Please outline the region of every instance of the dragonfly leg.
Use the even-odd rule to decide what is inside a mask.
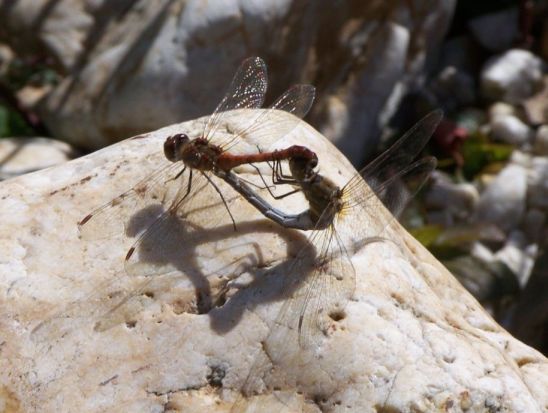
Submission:
[[[270,190],[271,186],[267,184],[267,183],[262,174],[257,166],[252,163],[248,164],[255,169],[260,177],[262,182],[263,182],[264,186],[257,185],[256,183],[250,181],[243,178],[239,178],[241,179],[245,182],[260,189],[266,189],[272,194]]]
[[[272,170],[272,181],[275,185],[282,184],[296,185],[297,184],[296,180],[289,175],[285,175],[282,170],[281,162],[278,160],[274,162],[274,166],[270,162],[266,162]],[[280,195],[274,195],[269,189],[269,192],[272,198],[278,200],[301,191],[300,189],[296,189]]]
[[[208,181],[213,186],[220,196],[224,205],[227,210],[230,217],[232,221],[235,232],[237,230],[235,221],[233,216],[224,197],[222,193],[215,183],[211,179],[208,175],[202,172],[202,174]]]

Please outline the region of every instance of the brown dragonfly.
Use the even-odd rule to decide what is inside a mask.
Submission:
[[[283,149],[267,152],[254,148],[254,153],[239,153],[238,148],[245,145],[243,137],[249,135],[268,144],[281,138],[293,130],[309,110],[314,99],[315,88],[310,85],[296,85],[287,90],[270,108],[258,114],[249,113],[249,121],[225,134],[220,131],[226,116],[234,110],[259,108],[263,104],[267,87],[267,70],[264,61],[258,57],[245,59],[238,69],[225,96],[209,118],[200,136],[190,139],[186,133],[175,134],[167,138],[164,144],[164,155],[172,163],[161,168],[126,192],[90,213],[78,223],[83,238],[96,239],[111,234],[111,230],[129,222],[129,216],[138,210],[160,202],[164,207],[156,221],[145,230],[128,252],[125,259],[125,268],[129,275],[148,275],[167,272],[176,269],[149,263],[140,259],[139,252],[150,255],[150,245],[160,248],[170,241],[171,234],[162,221],[178,216],[183,219],[187,202],[196,197],[201,188],[209,184],[215,189],[226,208],[235,228],[236,224],[222,192],[212,177],[218,177],[233,185],[231,170],[239,165],[268,161],[278,162],[293,157],[302,157],[313,163],[317,162],[316,154],[304,147],[296,145]],[[277,114],[280,110],[294,114],[280,124]],[[238,180],[242,186],[247,187],[242,181]]]
[[[314,152],[298,145],[268,152],[261,151],[261,145],[246,145],[246,137],[251,136],[270,145],[293,130],[309,110],[314,99],[315,89],[310,85],[295,85],[282,94],[269,108],[259,111],[246,111],[259,108],[263,105],[267,88],[267,67],[259,56],[245,59],[238,69],[224,97],[206,122],[201,132],[193,140],[185,133],[178,133],[168,137],[164,142],[162,158],[155,155],[159,168],[127,191],[86,215],[78,224],[82,239],[96,240],[121,234],[125,237],[140,234],[127,253],[124,262],[125,272],[130,276],[145,276],[149,279],[101,317],[96,326],[97,330],[104,330],[126,318],[129,310],[119,308],[128,307],[132,297],[139,297],[152,281],[152,275],[172,273],[182,274],[175,260],[165,259],[167,255],[178,253],[181,240],[181,226],[173,224],[174,220],[193,226],[187,218],[197,210],[203,210],[212,205],[212,199],[205,199],[204,188],[213,187],[226,208],[234,226],[237,225],[225,200],[225,196],[214,179],[220,178],[245,195],[253,192],[244,181],[230,171],[237,166],[267,161],[277,162],[297,156],[307,158],[312,164],[318,160]],[[78,300],[69,311],[53,317],[35,328],[36,333],[61,318],[70,318],[72,313],[77,314],[82,300]],[[153,222],[144,228],[133,228],[135,215],[142,210],[148,211],[147,222]],[[280,112],[286,112],[294,116],[284,116],[280,123]],[[235,124],[230,122],[233,116],[241,120]],[[223,218],[218,216],[211,216],[212,222]],[[177,247],[178,251],[169,251],[169,245]],[[280,212],[276,217],[283,219],[284,215]]]
[[[427,157],[413,162],[433,133],[442,118],[442,111],[434,111],[424,117],[387,150],[356,174],[345,185],[340,186],[314,169],[316,164],[298,156],[289,160],[290,174],[283,174],[278,164],[273,166],[275,183],[292,184],[303,193],[309,204],[308,212],[312,226],[307,246],[297,256],[288,270],[289,276],[282,294],[284,301],[277,315],[243,386],[242,394],[230,412],[266,411],[260,397],[254,401],[243,399],[257,393],[260,388],[263,394],[266,379],[270,380],[272,393],[279,402],[279,411],[295,412],[300,410],[294,396],[299,390],[299,377],[294,367],[304,360],[312,366],[317,363],[316,352],[328,338],[338,320],[344,318],[344,308],[354,293],[356,274],[350,256],[368,243],[387,240],[382,234],[392,219],[399,216],[408,202],[424,183],[436,165],[435,157]]]

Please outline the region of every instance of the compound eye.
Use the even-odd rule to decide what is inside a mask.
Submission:
[[[179,139],[180,139],[178,135],[172,135],[174,136],[169,136],[164,143],[164,154],[169,161],[175,162],[177,159],[177,149],[179,145]]]

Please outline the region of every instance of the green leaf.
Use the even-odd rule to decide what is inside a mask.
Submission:
[[[443,227],[436,225],[427,225],[422,227],[409,229],[409,232],[423,245],[428,248],[432,246],[443,231]]]
[[[488,142],[486,139],[480,136],[474,136],[464,142],[461,151],[464,161],[464,165],[463,167],[465,176],[469,179],[471,179],[490,164],[497,162],[503,162],[509,159],[514,149],[512,145]]]
[[[0,106],[0,137],[25,136],[29,136],[34,134],[34,131],[29,127],[21,116],[16,112],[11,110],[4,106]]]

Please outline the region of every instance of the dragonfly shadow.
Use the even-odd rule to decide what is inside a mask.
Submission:
[[[294,255],[307,241],[306,237],[297,231],[285,229],[265,219],[238,222],[235,231],[232,224],[212,225],[208,228],[203,228],[192,219],[192,213],[187,213],[184,220],[174,214],[164,214],[162,206],[151,206],[141,210],[132,216],[126,231],[128,235],[134,235],[150,226],[152,217],[162,215],[162,219],[156,219],[152,231],[147,229],[135,248],[136,258],[126,262],[126,271],[131,275],[141,275],[162,278],[161,282],[152,281],[147,289],[149,296],[152,291],[155,299],[171,303],[174,312],[188,312],[211,315],[211,327],[222,335],[238,324],[246,305],[255,307],[262,302],[280,299],[289,292],[279,277],[264,276],[265,259],[262,245],[254,237],[262,233],[277,235],[287,244],[286,256]],[[224,298],[228,283],[244,271],[251,273],[254,279],[245,289],[241,289],[225,303]],[[270,269],[267,274],[286,274],[294,261],[290,260]],[[168,297],[160,298],[165,293]]]
[[[255,271],[253,281],[239,289],[222,307],[216,308],[209,313],[212,329],[221,335],[226,334],[238,324],[242,317],[245,310],[252,311],[261,305],[271,302],[290,299],[295,291],[300,288],[312,272],[316,256],[316,250],[305,235],[300,235],[296,249],[298,254],[288,248],[287,256],[294,256],[265,271]]]
[[[191,223],[187,221],[183,222],[175,215],[165,212],[161,205],[153,205],[140,210],[131,217],[126,230],[126,236],[135,236],[146,230],[131,251],[132,257],[126,258],[125,266],[127,274],[135,276],[158,277],[164,275],[172,275],[167,278],[169,285],[164,285],[164,289],[174,286],[184,278],[178,274],[184,276],[196,290],[197,304],[196,312],[203,313],[211,303],[207,301],[211,294],[210,286],[207,280],[207,275],[201,270],[202,266],[196,256],[195,250],[200,244],[208,242]],[[153,220],[153,227],[147,230]],[[162,216],[162,218],[154,220],[152,218]],[[205,302],[199,297],[205,297]],[[155,287],[152,282],[151,287]]]

